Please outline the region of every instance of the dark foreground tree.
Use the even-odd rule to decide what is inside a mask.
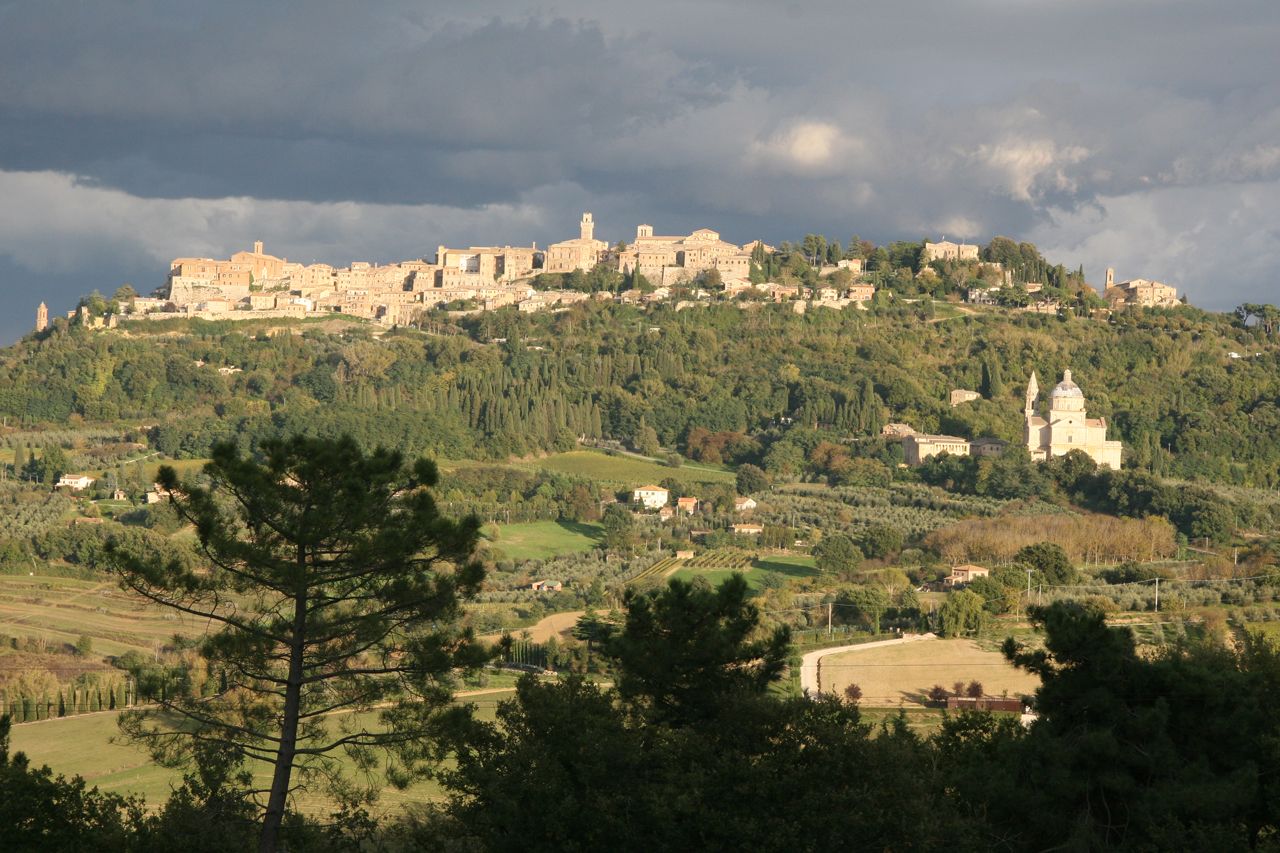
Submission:
[[[9,754],[10,717],[4,714],[0,719],[0,849],[8,851],[43,851],[50,853],[65,851],[116,851],[126,849],[135,826],[141,821],[142,807],[140,802],[86,788],[84,781],[78,776],[70,780],[54,775],[48,767],[32,768],[24,753]]]
[[[1280,820],[1280,788],[1275,769],[1280,763],[1280,716],[1274,711],[1280,698],[1280,652],[1271,641],[1249,636],[1235,652],[1218,643],[1194,640],[1152,656],[1139,654],[1129,628],[1108,626],[1103,611],[1073,601],[1030,610],[1031,621],[1045,629],[1045,648],[1033,650],[1006,640],[1005,652],[1011,661],[1041,678],[1034,705],[1040,717],[1026,732],[1011,719],[998,724],[974,714],[951,719],[937,739],[939,759],[951,775],[955,792],[974,814],[984,814],[1004,848],[1038,850],[1220,850],[1275,849]]]
[[[833,697],[783,699],[769,690],[782,671],[774,641],[781,635],[762,633],[755,608],[744,601],[746,584],[739,575],[717,589],[674,581],[661,591],[629,599],[625,628],[605,646],[614,659],[619,690],[606,690],[573,674],[557,684],[527,677],[518,684],[516,698],[499,705],[496,722],[476,721],[458,741],[457,764],[440,775],[450,799],[440,815],[410,828],[409,848],[510,851],[788,850],[900,850],[979,849],[962,820],[937,793],[943,786],[925,745],[901,721],[889,724],[875,737],[855,706]]]
[[[790,631],[783,626],[766,635],[759,635],[759,611],[750,601],[750,590],[743,575],[735,574],[714,590],[705,583],[671,580],[665,589],[627,597],[627,612],[623,629],[605,642],[604,653],[617,663],[617,682],[619,695],[644,709],[652,719],[680,724],[713,717],[729,695],[762,692],[785,668],[789,647]]]
[[[457,522],[441,517],[429,488],[438,481],[435,466],[425,459],[407,467],[400,454],[380,449],[365,455],[350,438],[326,440],[297,437],[263,444],[261,460],[241,457],[232,445],[217,445],[203,473],[208,484],[179,483],[173,468],[161,468],[160,485],[171,491],[176,512],[196,528],[200,561],[195,565],[112,549],[112,561],[126,588],[211,626],[199,649],[227,686],[211,698],[165,695],[156,706],[126,714],[120,724],[129,737],[147,743],[160,761],[190,764],[200,753],[195,747],[224,749],[233,758],[260,761],[272,767],[272,782],[264,804],[259,850],[275,851],[290,792],[324,777],[355,790],[337,777],[337,752],[346,751],[365,772],[375,768],[374,748],[384,748],[392,781],[405,781],[422,768],[452,691],[452,671],[477,666],[485,657],[469,633],[456,630],[460,597],[476,591],[484,572],[471,558],[480,525],[473,517]]]

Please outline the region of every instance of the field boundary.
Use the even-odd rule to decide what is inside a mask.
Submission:
[[[867,643],[853,644],[822,649],[805,654],[802,658],[800,673],[801,691],[802,695],[816,697],[821,694],[821,660],[828,656],[848,652],[937,639],[936,635],[931,632],[923,634],[909,634],[897,639],[875,641]]]

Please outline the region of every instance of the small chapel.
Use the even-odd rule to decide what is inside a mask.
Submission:
[[[1047,414],[1043,416],[1037,413],[1039,390],[1036,374],[1032,372],[1027,389],[1025,405],[1025,441],[1033,460],[1041,461],[1066,454],[1072,450],[1082,450],[1100,466],[1119,470],[1121,466],[1122,442],[1106,439],[1107,424],[1104,418],[1087,418],[1083,392],[1072,380],[1071,371],[1066,369],[1062,381],[1050,391]]]

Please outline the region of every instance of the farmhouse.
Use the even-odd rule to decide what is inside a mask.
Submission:
[[[74,491],[81,491],[88,488],[95,482],[95,478],[89,476],[85,474],[64,474],[60,478],[54,488],[68,488]]]
[[[849,299],[858,302],[864,302],[869,301],[874,297],[875,291],[874,285],[863,283],[854,283],[848,289],[846,294]]]
[[[736,535],[754,536],[763,533],[763,525],[756,523],[738,523],[733,525],[733,530]]]
[[[669,503],[669,491],[661,486],[653,485],[646,485],[635,489],[632,494],[632,502],[642,505],[646,509],[660,509]]]
[[[990,573],[987,568],[971,564],[957,566],[952,568],[951,575],[944,579],[945,584],[951,586],[957,586],[966,584],[980,577],[988,577]]]
[[[145,492],[145,502],[149,505],[159,503],[171,496],[170,492],[162,487],[159,483],[154,483],[152,490]]]
[[[691,515],[696,511],[698,504],[698,498],[690,496],[685,496],[677,499],[677,509],[681,512],[687,515]]]
[[[739,497],[735,498],[734,507],[735,511],[740,512],[747,512],[753,510],[757,507],[757,503],[752,497]]]
[[[564,588],[562,581],[543,580],[531,583],[530,589],[534,591],[560,591]]]

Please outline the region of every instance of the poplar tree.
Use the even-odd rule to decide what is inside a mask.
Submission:
[[[349,436],[334,440],[298,437],[261,443],[261,458],[243,458],[232,444],[216,445],[204,470],[205,484],[179,482],[173,468],[162,467],[159,478],[180,517],[196,526],[199,559],[196,566],[111,549],[111,558],[124,586],[153,601],[215,625],[199,644],[211,667],[227,671],[228,689],[211,698],[167,694],[157,706],[126,712],[120,725],[127,735],[148,745],[159,760],[192,763],[202,749],[214,744],[231,757],[268,765],[272,779],[263,811],[259,851],[276,851],[289,796],[297,787],[339,774],[337,752],[346,750],[366,772],[376,766],[374,749],[384,754],[394,781],[405,781],[425,767],[429,744],[452,697],[453,670],[475,668],[487,657],[470,634],[456,627],[461,597],[477,592],[484,570],[471,558],[480,528],[476,517],[453,521],[440,515],[430,488],[438,481],[434,464],[424,459],[407,466],[399,453],[381,449],[365,454]],[[168,725],[175,713],[183,724]]]

